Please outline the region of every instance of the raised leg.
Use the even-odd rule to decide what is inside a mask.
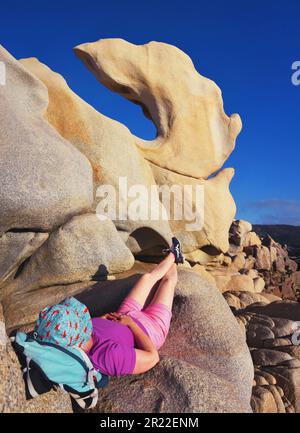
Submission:
[[[174,297],[174,293],[178,278],[177,271],[177,267],[174,263],[161,280],[158,287],[151,300],[149,305],[158,303],[166,305],[171,311]]]
[[[175,257],[173,253],[169,253],[166,258],[159,263],[150,273],[152,277],[155,281],[156,282],[163,278],[167,273],[174,263],[175,261]]]
[[[143,274],[139,280],[135,284],[127,296],[127,297],[135,299],[143,307],[154,285],[165,276],[173,265],[176,267],[174,263],[175,258],[173,253],[171,253],[154,268],[151,272]]]

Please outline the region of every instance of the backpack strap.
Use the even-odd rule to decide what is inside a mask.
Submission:
[[[99,394],[95,384],[94,377],[97,373],[90,359],[86,353],[82,349],[77,346],[73,346],[74,349],[78,350],[85,361],[89,369],[87,376],[87,380],[92,390],[92,391],[85,396],[77,394],[73,392],[68,391],[71,397],[80,408],[85,409],[91,409],[95,407],[98,401]]]
[[[94,378],[95,377],[97,372],[96,371],[90,359],[87,355],[82,349],[77,346],[73,346],[74,349],[78,350],[81,354],[87,365],[89,369],[87,376],[87,380],[90,385],[93,389],[96,389]]]
[[[94,389],[91,393],[84,397],[77,394],[75,394],[71,392],[69,392],[69,395],[75,400],[76,404],[78,404],[80,408],[85,409],[91,409],[95,407],[98,401],[98,390],[96,389]],[[91,402],[87,401],[91,398]]]
[[[30,375],[30,365],[31,359],[27,357],[26,358],[26,366],[23,371],[24,371],[24,374],[26,374],[26,378],[28,390],[32,398],[39,396],[33,385]]]
[[[83,349],[82,349],[77,346],[72,346],[73,349],[75,349],[80,352],[86,363],[89,369],[94,369],[93,365],[90,359],[86,353],[85,353]]]
[[[86,353],[80,348],[77,346],[72,347],[77,350],[79,350],[86,362],[86,363],[90,370],[93,374],[93,376],[97,374],[98,371],[97,370],[93,365],[90,359]],[[98,383],[98,387],[104,388],[108,383],[108,376],[105,374],[101,372],[100,371],[101,376],[101,380]]]

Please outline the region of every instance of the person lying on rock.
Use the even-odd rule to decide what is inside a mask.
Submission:
[[[143,274],[133,287],[121,304],[117,312],[111,312],[92,319],[86,306],[73,298],[63,301],[59,310],[52,307],[41,312],[34,332],[36,340],[50,341],[56,344],[68,346],[77,345],[86,352],[95,368],[103,374],[110,376],[119,376],[144,373],[156,365],[159,361],[158,351],[165,342],[169,330],[172,313],[172,306],[174,295],[174,290],[177,283],[177,264],[184,261],[179,242],[176,238],[172,238],[172,247],[164,251],[167,255],[151,272]],[[53,312],[60,310],[58,314],[53,314]]]

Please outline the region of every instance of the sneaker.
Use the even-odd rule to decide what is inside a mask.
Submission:
[[[172,238],[172,244],[171,248],[165,249],[162,252],[166,254],[170,253],[171,251],[175,256],[175,262],[176,264],[180,263],[184,263],[184,257],[182,253],[180,243],[177,238],[173,237]]]

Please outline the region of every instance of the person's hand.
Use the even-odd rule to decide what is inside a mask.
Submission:
[[[100,317],[100,318],[107,319],[108,319],[108,315],[111,313],[107,313],[101,316]]]
[[[132,324],[133,322],[132,318],[130,316],[126,315],[122,315],[116,312],[110,312],[112,313],[108,313],[105,315],[108,320],[111,320],[116,321],[126,326],[128,326]]]

